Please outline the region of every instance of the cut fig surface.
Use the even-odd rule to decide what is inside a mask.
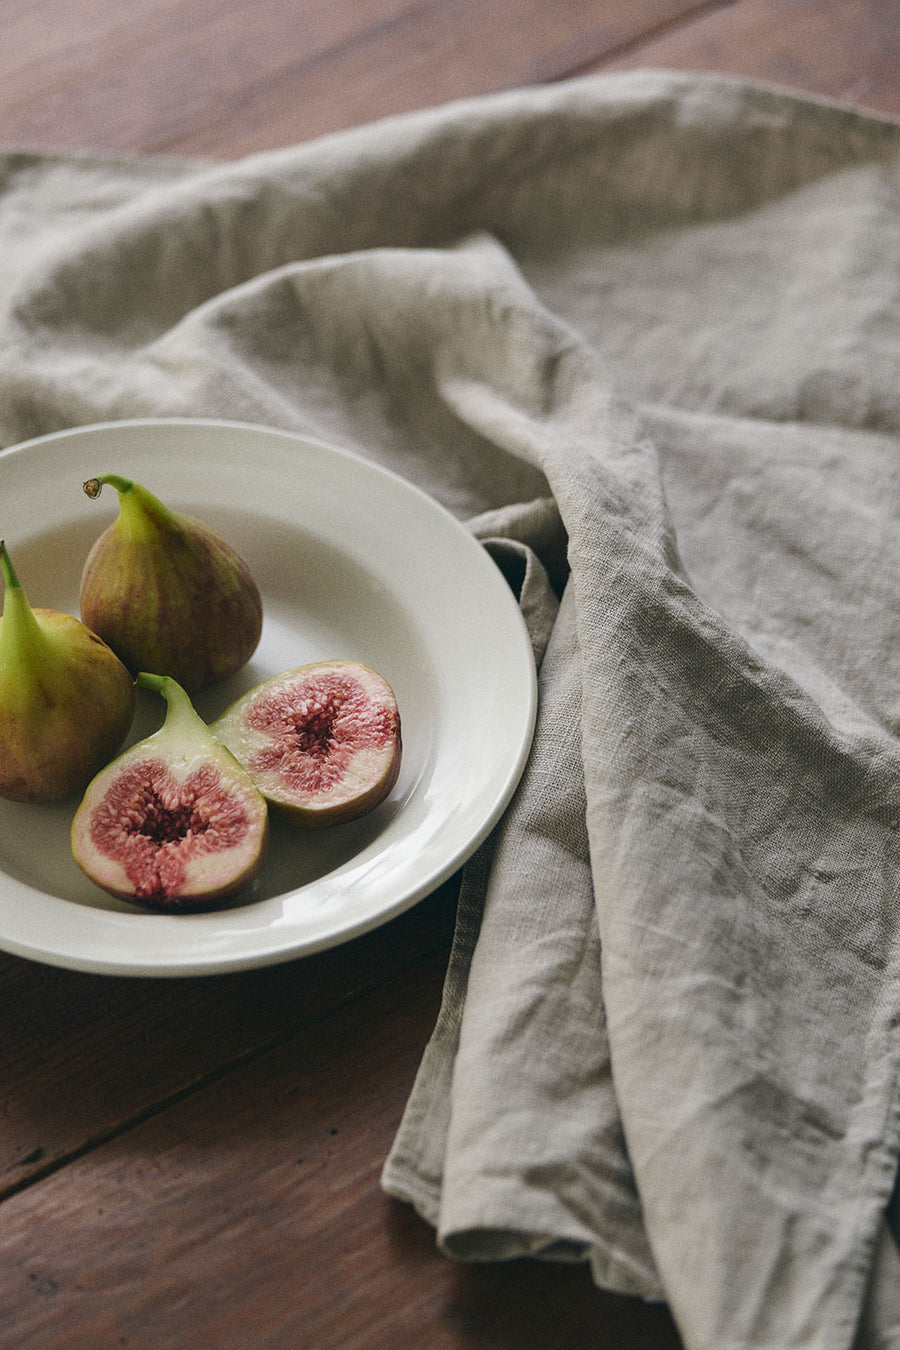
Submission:
[[[182,688],[173,679],[141,673],[136,684],[164,695],[167,703],[166,721],[160,730],[123,753],[96,776],[87,789],[72,824],[72,849],[76,862],[96,884],[111,894],[153,909],[172,911],[212,908],[252,881],[263,863],[268,837],[268,808],[248,774],[212,736]]]
[[[334,660],[305,665],[279,675],[253,689],[232,705],[210,729],[246,768],[267,801],[303,825],[314,826],[348,821],[371,811],[387,797],[397,780],[402,754],[400,718],[394,693],[382,676],[362,663]]]

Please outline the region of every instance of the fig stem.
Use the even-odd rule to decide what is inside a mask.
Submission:
[[[39,666],[45,654],[48,640],[28,601],[4,541],[0,539],[0,568],[5,584],[3,621],[0,625],[0,668],[22,672],[29,663]]]
[[[0,571],[2,571],[6,587],[10,588],[16,588],[21,586],[11,558],[10,557],[4,540],[0,539]]]
[[[98,498],[104,485],[114,486],[118,494],[121,526],[135,539],[156,539],[160,531],[181,533],[181,523],[178,515],[147,489],[137,482],[114,472],[105,472],[83,482],[83,491],[92,499]]]
[[[139,672],[134,683],[139,687],[157,693],[168,700],[171,693],[170,686],[174,685],[176,689],[181,688],[171,677],[159,675],[147,672]]]
[[[121,494],[131,491],[134,485],[133,481],[121,475],[114,473],[104,473],[89,479],[83,483],[83,490],[91,499],[95,499],[99,496],[103,486],[108,485],[112,486]]]
[[[200,743],[206,748],[212,738],[209,728],[194,707],[189,695],[174,678],[143,671],[138,673],[134,683],[138,687],[158,694],[165,699],[167,706],[166,718],[163,730],[169,732],[176,729],[182,751],[187,753],[193,743]]]

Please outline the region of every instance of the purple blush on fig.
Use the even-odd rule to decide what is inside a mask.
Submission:
[[[226,678],[245,666],[259,643],[262,626],[262,597],[247,564],[217,532],[194,518],[171,509],[139,482],[109,472],[85,481],[85,494],[96,499],[105,483],[117,489],[120,507],[118,517],[97,539],[84,564],[80,590],[81,621],[103,638],[131,672],[146,671],[171,676],[190,694]]]

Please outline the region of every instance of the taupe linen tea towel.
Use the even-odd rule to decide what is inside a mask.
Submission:
[[[225,416],[298,430],[354,449],[413,479],[473,526],[518,591],[540,664],[540,712],[532,759],[507,817],[466,870],[443,1009],[384,1173],[384,1186],[420,1207],[448,1254],[474,1260],[524,1253],[589,1261],[599,1284],[669,1301],[688,1350],[900,1345],[897,1249],[885,1218],[898,1156],[898,849],[900,845],[900,274],[897,124],[784,92],[718,78],[642,72],[475,100],[223,166],[8,152],[0,192],[0,434],[4,444],[77,423],[145,415]]]

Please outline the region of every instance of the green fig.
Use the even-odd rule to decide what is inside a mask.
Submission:
[[[142,485],[116,474],[107,472],[83,483],[85,493],[95,499],[107,483],[115,488],[119,497],[119,514],[92,547],[83,569],[80,594],[81,619],[110,645],[133,674],[143,671],[169,675],[191,693],[231,675],[247,663],[259,643],[262,623],[262,605],[259,590],[246,563],[218,533],[195,519],[170,509]]]
[[[285,672],[255,687],[233,703],[211,727],[213,734],[245,766],[270,804],[298,824],[315,827],[349,821],[370,812],[388,796],[398,779],[402,752],[400,717],[394,693],[382,676],[359,662],[334,660],[317,662]]]
[[[72,853],[81,870],[97,885],[112,895],[154,910],[176,912],[211,908],[251,882],[264,862],[268,838],[268,805],[243,768],[214,738],[185,691],[173,678],[140,672],[137,686],[158,693],[167,701],[166,718],[160,729],[122,753],[96,776],[88,786],[71,826]]]
[[[75,617],[55,610],[30,606],[4,542],[0,540],[0,567],[5,587],[3,614],[0,620],[0,796],[11,800],[40,803],[58,802],[83,789],[88,781],[120,748],[134,714],[135,694],[131,675],[109,647]]]

